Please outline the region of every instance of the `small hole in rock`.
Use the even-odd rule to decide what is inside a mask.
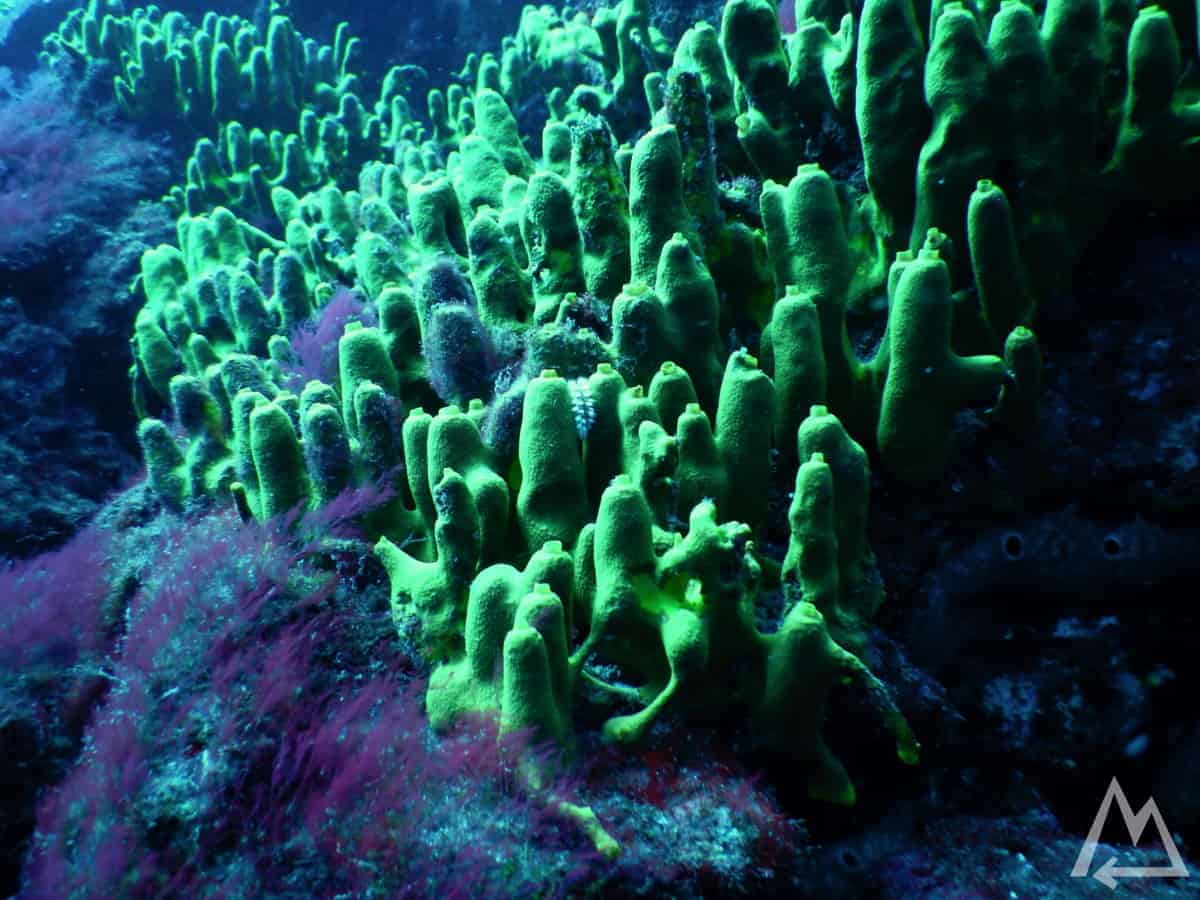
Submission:
[[[1022,536],[1016,533],[1010,533],[1004,537],[1002,545],[1006,557],[1011,560],[1020,560],[1023,556],[1024,548],[1024,544]]]

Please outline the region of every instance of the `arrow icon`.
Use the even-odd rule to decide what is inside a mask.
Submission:
[[[1138,843],[1147,824],[1153,821],[1170,863],[1166,866],[1117,866],[1115,856],[1110,858],[1091,876],[1114,891],[1120,878],[1189,877],[1190,874],[1153,798],[1149,799],[1139,812],[1134,813],[1115,776],[1111,782],[1071,872],[1071,877],[1087,877],[1114,799],[1135,847]]]

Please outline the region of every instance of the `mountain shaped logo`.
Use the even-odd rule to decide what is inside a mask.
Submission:
[[[1109,786],[1070,874],[1074,878],[1090,876],[1114,891],[1121,878],[1186,878],[1190,874],[1176,845],[1167,828],[1164,819],[1153,798],[1149,799],[1139,812],[1135,814],[1115,776]],[[1117,866],[1115,856],[1108,859],[1095,872],[1091,872],[1091,866],[1114,800],[1117,805],[1133,845],[1137,845],[1148,822],[1153,821],[1168,858],[1169,866]]]

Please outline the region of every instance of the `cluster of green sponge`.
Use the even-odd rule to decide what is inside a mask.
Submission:
[[[617,401],[598,405],[594,429],[620,437],[625,469],[593,494],[594,468],[609,463],[578,446],[567,383],[553,371],[535,378],[526,394],[519,455],[519,484],[511,484],[489,467],[472,418],[455,409],[444,410],[427,425],[425,481],[412,489],[428,492],[435,513],[433,558],[425,560],[384,537],[375,548],[391,577],[393,614],[398,623],[416,622],[426,653],[437,662],[426,699],[431,722],[442,728],[468,712],[494,712],[506,730],[521,729],[570,749],[575,705],[585,700],[610,710],[602,731],[610,741],[635,743],[670,709],[712,718],[733,709],[749,716],[761,741],[805,764],[812,793],[835,802],[853,802],[854,786],[819,736],[828,692],[843,679],[861,679],[874,699],[886,696],[853,651],[880,596],[870,583],[871,555],[864,536],[868,474],[865,455],[828,411],[816,406],[798,432],[798,451],[808,455],[798,474],[790,516],[792,540],[782,577],[800,591],[776,630],[765,634],[756,624],[755,602],[765,580],[749,525],[730,519],[732,481],[767,480],[767,448],[749,446],[743,430],[723,431],[721,424],[744,422],[770,408],[771,383],[745,354],[734,354],[722,379],[717,432],[697,403],[687,403],[669,432],[670,398],[651,399],[608,369],[591,377],[593,393]],[[881,703],[903,759],[915,762],[916,743],[894,707]],[[720,501],[699,496],[708,487],[722,488]],[[523,560],[521,567],[488,559]],[[670,374],[687,382],[677,366]]]
[[[806,762],[815,795],[848,802],[854,788],[820,737],[827,693],[842,678],[858,679],[886,714],[904,760],[915,760],[915,741],[857,655],[882,595],[865,538],[870,454],[890,473],[916,483],[938,478],[952,452],[955,415],[966,406],[991,404],[1005,428],[1034,429],[1041,362],[1032,326],[1037,304],[1063,277],[1100,199],[1139,180],[1152,147],[1169,167],[1193,154],[1200,130],[1169,17],[1109,3],[1102,23],[1098,0],[1053,0],[1039,21],[1025,5],[935,4],[925,23],[908,0],[867,0],[860,22],[816,4],[785,41],[769,0],[728,0],[721,30],[697,24],[669,55],[641,0],[587,16],[530,8],[500,56],[473,57],[458,85],[428,94],[426,120],[415,116],[396,69],[372,111],[347,131],[371,136],[349,181],[329,168],[265,162],[320,155],[322,110],[315,100],[300,111],[300,137],[260,140],[238,123],[222,123],[222,143],[194,156],[176,242],[143,257],[133,379],[150,482],[168,505],[228,497],[249,517],[323,505],[351,486],[386,483],[395,497],[368,522],[390,577],[396,626],[418,637],[434,667],[427,706],[435,726],[479,710],[570,749],[577,703],[599,704],[610,740],[637,741],[669,710],[705,717],[739,709],[767,743]],[[354,286],[378,321],[348,326],[336,345],[337,378],[295,384],[292,336],[340,290]],[[761,552],[777,503],[794,474],[786,556],[775,562]],[[523,137],[520,99],[551,85],[539,149]],[[869,360],[855,351],[848,320],[874,312],[883,336]],[[776,630],[755,625],[757,598],[778,589],[789,598]],[[249,192],[207,193],[218,174],[255,169]],[[861,145],[866,185],[843,176],[849,145]],[[337,115],[365,106],[343,94]]]
[[[302,36],[275,3],[265,33],[241,17],[207,13],[199,26],[193,26],[183,14],[149,6],[125,15],[109,10],[101,0],[91,0],[87,7],[73,11],[46,43],[41,57],[49,65],[106,65],[114,70],[113,94],[121,109],[131,118],[197,141],[187,166],[185,183],[172,189],[167,202],[177,211],[197,215],[222,205],[242,215],[260,217],[271,212],[270,189],[280,185],[302,193],[331,183],[354,186],[361,167],[418,126],[403,95],[413,67],[395,66],[388,72],[375,103],[365,104],[359,76],[353,71],[360,43],[341,22],[330,46]]]
[[[261,129],[294,129],[301,112],[310,108],[319,114],[336,112],[343,99],[356,91],[357,77],[350,71],[358,43],[344,25],[338,29],[333,47],[300,37],[286,16],[273,16],[264,39],[253,24],[239,17],[207,13],[199,27],[193,27],[184,14],[149,6],[125,15],[109,12],[103,0],[91,0],[86,7],[72,11],[60,27],[45,40],[44,58],[52,64],[64,54],[85,61],[104,61],[114,68],[114,94],[122,109],[132,118],[157,120],[176,129],[212,136],[220,126],[246,115]]]

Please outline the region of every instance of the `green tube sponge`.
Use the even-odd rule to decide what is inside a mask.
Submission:
[[[203,216],[185,217],[180,219],[176,227],[180,247],[185,256],[189,274],[193,277],[205,274],[221,264],[220,257],[220,250],[215,231],[209,219]]]
[[[589,116],[572,128],[572,138],[569,181],[575,215],[583,240],[583,275],[586,289],[605,301],[615,297],[625,283],[629,281],[631,269],[627,190],[616,161],[613,139],[607,123],[602,118]]]
[[[502,650],[505,637],[511,627],[519,592],[522,588],[521,573],[507,565],[496,565],[486,569],[471,583],[465,616],[463,654],[434,669],[425,701],[431,725],[438,730],[446,729],[465,713],[499,711],[503,669]]]
[[[651,381],[648,394],[657,409],[659,420],[668,425],[674,424],[689,405],[698,402],[695,388],[687,372],[673,362],[669,361],[663,363]]]
[[[708,636],[701,617],[690,609],[673,609],[663,614],[660,623],[661,646],[669,668],[668,680],[654,695],[652,700],[636,713],[612,717],[603,724],[603,735],[606,740],[627,744],[640,741],[662,712],[693,675],[703,670],[708,658]]]
[[[651,422],[661,426],[656,405],[648,396],[641,385],[635,385],[623,391],[618,399],[617,416],[621,433],[621,471],[627,474],[639,464],[641,453],[640,429],[644,422]]]
[[[292,74],[295,69],[293,54],[297,36],[291,23],[285,16],[272,16],[268,28],[266,47],[266,55],[269,68],[269,90],[270,102],[280,112],[290,111],[294,113],[298,108],[297,99],[293,89]]]
[[[422,408],[418,407],[409,411],[402,427],[403,456],[408,485],[418,512],[429,530],[433,529],[436,518],[436,512],[433,501],[433,476],[428,465],[428,434],[434,418]]]
[[[203,333],[212,335],[222,342],[232,335],[231,325],[226,316],[226,310],[221,307],[226,298],[218,293],[216,281],[213,277],[207,275],[191,280],[181,293],[190,318]],[[168,302],[162,308],[165,319],[166,310],[173,307],[174,303]]]
[[[655,46],[651,34],[649,0],[623,0],[616,12],[616,40],[619,62],[612,79],[614,89],[618,95],[630,100],[640,87],[649,71],[650,56]]]
[[[760,571],[750,555],[752,547],[748,542],[751,533],[749,526],[739,522],[718,522],[718,511],[712,500],[704,500],[691,509],[687,521],[687,533],[664,552],[658,563],[657,581],[672,596],[671,606],[719,616],[718,609],[728,610],[732,607],[744,607],[753,600]]]
[[[274,262],[272,303],[279,312],[282,328],[287,332],[291,332],[312,315],[313,310],[304,267],[297,255],[289,251],[284,251],[276,255]]]
[[[220,408],[211,393],[200,379],[187,375],[177,375],[170,382],[171,403],[178,421],[191,437],[211,440],[218,443],[224,440],[224,426],[222,421]]]
[[[870,473],[867,453],[846,431],[839,420],[823,406],[815,404],[797,431],[798,458],[807,460],[819,454],[831,471],[834,492],[833,523],[836,534],[841,593],[838,599],[837,622],[844,622],[852,629],[869,621],[883,600],[883,594],[874,571],[875,560],[866,535],[870,495]],[[839,631],[835,629],[835,637],[857,643],[861,636],[857,631]]]
[[[231,456],[225,442],[225,429],[220,405],[202,380],[191,375],[180,375],[173,378],[170,385],[171,405],[175,411],[177,420],[188,433],[189,441],[185,455],[185,470],[187,478],[187,495],[194,497],[209,496],[222,491],[228,484],[232,476]]]
[[[810,797],[842,805],[854,805],[857,796],[847,772],[824,741],[822,734],[830,692],[837,684],[852,680],[865,687],[896,739],[898,756],[904,763],[915,764],[919,748],[909,728],[888,697],[887,692],[859,658],[836,643],[830,635],[821,612],[811,603],[799,602],[790,610],[779,631],[768,637],[763,691],[755,705],[756,733],[770,746],[803,764]]]
[[[504,200],[504,207],[499,213],[499,220],[504,232],[510,239],[514,256],[521,267],[528,267],[528,258],[521,233],[521,221],[524,209],[524,199],[527,188],[527,181],[510,175],[505,183]]]
[[[442,403],[465,406],[473,399],[490,399],[494,383],[492,336],[482,324],[475,308],[465,303],[442,302],[432,304],[426,317],[423,343],[431,387]]]
[[[328,503],[351,485],[352,465],[350,443],[341,417],[334,406],[318,402],[308,406],[301,416],[301,428],[308,471],[312,479],[313,497],[316,504],[321,505]]]
[[[789,65],[780,31],[777,6],[770,0],[731,0],[725,5],[721,26],[721,45],[730,69],[744,93],[746,107],[760,110],[768,120],[780,121],[787,116],[789,109]]]
[[[526,179],[533,175],[536,167],[521,139],[516,120],[503,96],[489,88],[475,94],[475,132],[488,141],[499,155],[508,173]]]
[[[768,182],[763,189],[760,202],[769,253],[776,269],[777,297],[784,293],[787,285],[795,285],[795,295],[810,299],[817,307],[826,375],[826,401],[856,435],[867,435],[874,431],[878,392],[876,367],[860,361],[853,350],[846,325],[846,312],[854,269],[835,185],[829,175],[814,164],[801,165],[786,187]]]
[[[518,263],[511,245],[497,216],[491,210],[482,210],[473,219],[468,230],[467,238],[470,257],[470,279],[475,292],[480,319],[490,327],[521,327],[529,321],[533,311],[533,297],[529,277]]]
[[[1031,324],[1035,311],[1035,300],[1026,282],[1023,265],[1016,241],[1011,208],[1003,191],[990,180],[979,182],[969,201],[967,216],[967,230],[972,268],[983,316],[992,333],[995,347],[1015,327]]]
[[[711,499],[719,510],[727,508],[730,478],[720,454],[709,418],[697,402],[687,406],[677,421],[675,437],[679,461],[674,475],[678,491],[678,509],[689,510],[706,498]]]
[[[592,537],[595,583],[588,637],[575,653],[575,658],[584,660],[608,632],[611,624],[640,608],[640,591],[653,588],[656,562],[653,552],[652,527],[652,514],[643,494],[627,475],[620,475],[611,482],[602,495]]]
[[[775,266],[775,284],[781,289],[793,283],[800,295],[830,302],[838,302],[847,293],[853,272],[842,212],[833,180],[817,163],[807,163],[798,168],[786,187],[769,182],[763,185],[761,202],[763,228],[767,234],[767,249]]]
[[[1124,123],[1127,128],[1142,126],[1168,108],[1174,96],[1183,68],[1179,43],[1168,13],[1156,6],[1140,9],[1129,37],[1127,62],[1128,70],[1124,115]]]
[[[358,232],[353,213],[344,193],[334,185],[328,185],[317,192],[317,201],[319,205],[321,222],[328,228],[341,244],[344,252],[354,247]]]
[[[606,739],[629,743],[640,739],[666,707],[678,698],[702,703],[716,699],[705,691],[710,664],[730,661],[742,651],[754,653],[725,628],[730,624],[722,614],[731,607],[744,608],[743,602],[755,587],[741,576],[753,576],[745,553],[749,527],[739,523],[717,524],[715,504],[705,500],[690,512],[687,537],[679,537],[657,563],[653,580],[635,575],[629,581],[637,603],[615,611],[620,615],[605,622],[620,639],[621,647],[606,647],[639,672],[646,685],[636,693],[643,706],[637,713],[608,719],[603,730]],[[662,650],[651,654],[638,653],[639,640],[649,639]],[[737,665],[744,671],[753,662],[744,655]]]
[[[163,308],[161,316],[165,331],[174,346],[179,347],[185,347],[192,333],[192,329],[187,310],[181,302],[168,302]]]
[[[960,2],[947,2],[935,22],[924,74],[926,99],[933,116],[932,128],[918,158],[916,177],[916,205],[909,247],[919,247],[930,227],[947,232],[955,249],[964,247],[963,210],[976,183],[990,174],[993,167],[991,108],[989,104],[989,58],[975,18]]]
[[[646,284],[635,282],[625,286],[613,303],[612,312],[612,347],[615,352],[617,366],[628,383],[644,388],[648,386],[659,366],[671,354],[672,338],[665,310],[660,300]]]
[[[710,240],[721,227],[724,218],[719,206],[720,192],[717,175],[716,148],[713,141],[712,124],[707,97],[701,77],[698,73],[685,69],[670,69],[664,83],[664,97],[666,104],[661,114],[663,123],[675,125],[681,145],[685,204],[700,233]]]
[[[683,198],[682,151],[676,129],[670,125],[653,128],[636,143],[632,157],[630,177],[630,234],[632,279],[636,282],[652,284],[655,279],[663,246],[677,233],[685,234],[699,248]]]
[[[789,285],[784,296],[773,307],[771,320],[763,338],[764,352],[769,348],[777,405],[775,424],[775,445],[784,455],[785,459],[792,459],[793,436],[810,407],[826,397],[826,367],[822,345],[819,313],[811,298],[801,295],[795,286]]]
[[[479,519],[467,484],[457,473],[447,469],[432,491],[438,520],[433,530],[435,557],[431,562],[419,561],[384,536],[374,548],[388,574],[391,587],[391,608],[396,627],[404,634],[415,621],[422,649],[434,659],[456,655],[462,646],[464,620],[471,583],[477,571],[480,547]]]
[[[249,416],[249,444],[258,483],[258,518],[269,519],[287,513],[307,502],[309,494],[308,476],[300,443],[291,421],[284,409],[272,402],[256,405]]]
[[[524,583],[528,585],[545,584],[562,602],[565,617],[566,631],[568,638],[572,633],[574,602],[574,590],[575,576],[573,559],[560,542],[548,541],[531,556],[523,572]],[[567,696],[569,689],[565,692],[556,688],[556,692],[561,696]]]
[[[397,397],[399,393],[399,378],[389,356],[382,334],[378,328],[367,328],[356,322],[347,324],[338,346],[339,383],[342,400],[342,417],[351,438],[358,439],[358,423],[354,402],[355,392],[360,384],[368,381],[378,385],[388,396]]]
[[[442,407],[430,424],[427,439],[427,464],[431,473],[452,469],[460,474],[470,490],[480,521],[480,557],[484,565],[500,559],[506,549],[509,506],[509,490],[504,478],[491,469],[489,454],[484,446],[476,423],[456,406]]]
[[[925,50],[911,0],[865,0],[858,34],[856,116],[864,163],[864,172],[873,202],[880,215],[880,224],[885,243],[895,250],[907,246],[915,205],[915,187],[912,175],[930,123],[918,74],[923,69]]]
[[[296,194],[284,186],[277,186],[272,188],[270,195],[271,208],[274,212],[278,221],[283,225],[301,217],[300,201]]]
[[[1194,195],[1197,137],[1200,133],[1200,102],[1193,85],[1187,89],[1183,54],[1169,14],[1157,6],[1148,6],[1139,10],[1129,35],[1126,60],[1127,74],[1116,148],[1107,170],[1121,173],[1129,183],[1159,203],[1168,204],[1180,196]],[[1180,182],[1191,183],[1192,190],[1181,189]]]
[[[656,274],[655,289],[662,302],[670,328],[675,358],[690,376],[695,389],[695,398],[710,409],[716,402],[722,373],[718,291],[705,264],[695,253],[684,235],[676,232],[663,246]],[[663,415],[663,422],[673,423],[682,409],[681,403],[669,413]]]
[[[565,179],[569,177],[570,171],[571,145],[571,129],[565,122],[547,122],[542,137],[543,159],[542,168],[554,173]]]
[[[314,187],[319,181],[319,176],[308,151],[297,136],[289,135],[282,143],[278,155],[280,159],[279,174],[275,180],[276,186],[283,186],[299,190]],[[308,146],[315,148],[315,143]]]
[[[362,200],[357,212],[360,230],[379,234],[395,245],[401,245],[408,239],[408,230],[393,208],[385,198],[376,194],[365,196]],[[360,182],[364,190],[382,191],[382,187],[376,186],[376,177],[381,178],[382,163],[367,164],[360,174]]]
[[[512,630],[504,638],[500,721],[502,732],[529,730],[537,741],[564,742],[571,730],[571,704],[565,620],[562,603],[547,584],[538,584],[518,602]]]
[[[776,402],[774,388],[770,379],[759,367],[755,358],[743,349],[729,356],[721,387],[716,420],[716,440],[727,470],[736,480],[737,490],[730,492],[727,508],[720,511],[722,518],[745,523],[756,529],[765,524],[769,495],[770,471],[770,453]]]
[[[624,438],[619,411],[622,397],[626,389],[626,382],[611,364],[601,363],[587,380],[585,390],[595,417],[584,441],[583,454],[588,496],[594,510],[604,489],[614,477],[622,471]]]
[[[233,314],[238,346],[244,352],[258,356],[266,356],[267,343],[275,328],[275,322],[267,306],[265,297],[253,278],[244,271],[237,271],[232,275],[229,286],[230,304]]]
[[[936,250],[925,247],[913,261],[906,263],[896,286],[889,319],[890,362],[884,387],[876,442],[886,467],[908,481],[922,481],[938,477],[950,455],[953,417],[963,407],[997,393],[1008,377],[1003,360],[995,356],[959,357],[950,347],[952,307],[949,270]]]
[[[341,406],[336,392],[330,385],[318,380],[309,380],[301,391],[299,402],[299,407],[301,418],[306,414],[309,408],[316,404],[321,403],[331,406],[336,410]]]
[[[264,394],[248,389],[241,389],[234,394],[230,405],[232,427],[235,474],[248,496],[252,498],[251,505],[257,508],[258,479],[251,450],[250,435],[250,417],[255,408],[268,402]]]
[[[211,117],[217,121],[227,121],[232,119],[238,114],[238,101],[240,89],[240,70],[236,56],[232,48],[226,42],[217,42],[213,49],[209,89],[209,93],[212,98]]]
[[[416,182],[409,187],[407,202],[415,241],[423,252],[433,255],[466,255],[466,230],[458,198],[449,181],[444,177],[430,177]]]
[[[354,247],[354,258],[356,273],[361,284],[370,299],[376,299],[388,288],[407,285],[408,279],[396,247],[383,236],[365,230],[359,234]]]
[[[295,430],[298,432],[300,428],[300,421],[299,398],[294,393],[287,391],[279,391],[273,399],[272,402],[279,406],[287,415]]]
[[[142,419],[138,427],[137,437],[147,471],[149,484],[160,501],[169,508],[177,511],[182,509],[187,497],[187,482],[183,456],[168,428],[160,419]]]
[[[738,141],[759,174],[766,179],[785,179],[794,165],[794,152],[786,138],[773,128],[766,116],[756,108],[749,108],[738,116],[736,120]]]
[[[504,184],[508,175],[500,155],[489,141],[477,135],[467,135],[459,145],[459,163],[453,179],[457,191],[464,207],[473,213],[484,207],[501,208]]]
[[[542,325],[553,318],[566,292],[584,292],[582,244],[578,224],[575,219],[570,191],[565,181],[553,172],[539,171],[529,180],[524,199],[521,222],[521,233],[528,257],[535,303],[534,320]]]
[[[280,391],[271,380],[260,363],[255,357],[244,354],[229,354],[220,362],[220,378],[226,396],[235,397],[240,391],[247,390],[258,393],[267,398],[274,398]]]
[[[426,365],[421,352],[421,335],[419,317],[415,301],[406,287],[391,287],[383,290],[376,299],[376,307],[379,318],[379,327],[387,354],[398,375],[400,396],[408,406],[422,402],[428,393]]]
[[[503,563],[487,567],[471,582],[466,608],[461,651],[433,670],[425,703],[433,728],[443,730],[465,713],[482,712],[502,713],[502,697],[506,668],[503,655],[506,639],[516,624],[549,636],[553,651],[547,653],[547,668],[540,688],[529,681],[532,693],[549,692],[555,712],[549,719],[564,727],[556,730],[564,738],[570,727],[568,715],[572,679],[565,650],[572,581],[573,567],[571,558],[558,542],[549,542],[532,555],[523,572]],[[515,671],[509,721],[522,718],[531,705],[521,698],[518,682],[522,676]],[[535,612],[540,609],[549,612],[553,627],[544,632],[537,625]],[[518,621],[518,612],[525,596],[538,594]],[[561,625],[564,635],[560,644],[556,632]]]
[[[719,158],[735,172],[747,169],[736,138],[734,88],[721,48],[718,34],[711,24],[701,21],[687,30],[682,37],[676,49],[673,68],[695,71],[699,74],[706,94]]]
[[[1003,124],[1003,131],[995,136],[1009,167],[1007,184],[1019,186],[1022,207],[1030,224],[1036,215],[1044,215],[1058,228],[1061,216],[1052,206],[1062,193],[1068,160],[1064,155],[1064,138],[1056,111],[1064,101],[1057,91],[1047,88],[1056,81],[1034,10],[1019,0],[1003,0],[991,23],[987,38],[994,87],[991,93],[994,114]]]
[[[320,245],[312,231],[304,221],[294,218],[286,221],[285,232],[285,242],[287,246],[301,261],[306,271],[315,273],[323,269],[324,255]]]
[[[359,382],[355,391],[353,401],[357,426],[357,440],[358,456],[369,478],[378,482],[390,478],[399,468],[403,460],[401,453],[401,441],[394,423],[395,413],[395,402],[382,388],[370,381]]]
[[[1009,334],[1005,342],[1004,355],[1005,363],[1014,379],[1002,389],[997,410],[998,416],[1012,431],[1030,440],[1035,439],[1038,434],[1038,426],[1043,364],[1041,352],[1035,334],[1028,328],[1018,327]]]
[[[228,266],[235,266],[250,256],[249,246],[238,219],[227,208],[217,207],[209,217],[214,234],[221,264]]]
[[[517,521],[526,546],[531,551],[549,540],[557,540],[570,547],[589,518],[583,462],[580,456],[571,397],[567,382],[550,369],[531,381],[526,391],[518,447],[521,481],[516,504]]]
[[[520,573],[509,565],[494,565],[482,571],[471,584],[464,627],[464,657],[434,670],[426,703],[433,728],[447,728],[461,713],[475,711],[499,711],[503,666],[502,653],[505,636],[511,628],[516,604],[524,586]]]
[[[637,454],[632,466],[627,466],[627,471],[642,491],[654,513],[656,523],[664,528],[669,526],[674,509],[675,490],[676,484],[674,476],[678,462],[678,453],[675,441],[656,421],[643,421],[637,429]]]
[[[168,302],[179,300],[181,290],[188,281],[188,273],[183,254],[177,248],[167,245],[161,245],[143,252],[140,263],[140,284],[148,306],[155,311],[159,310]]]
[[[782,571],[783,579],[799,581],[803,601],[811,604],[821,611],[827,621],[842,623],[840,605],[842,589],[838,562],[839,546],[834,521],[835,500],[833,474],[821,453],[815,453],[798,469],[793,502],[789,509],[790,540]]]
[[[171,342],[151,311],[146,308],[138,314],[135,324],[133,349],[137,365],[162,400],[167,400],[170,395],[170,382],[173,377],[183,373],[184,367],[181,355]]]
[[[208,373],[211,368],[219,370],[221,361],[210,341],[201,334],[194,333],[189,336],[186,351],[190,369],[195,372]]]
[[[1074,98],[1074,102],[1061,103],[1056,111],[1056,129],[1064,138],[1063,158],[1067,161],[1091,159],[1099,132],[1101,110],[1092,98],[1099,96],[1103,84],[1105,63],[1101,4],[1076,0],[1048,0],[1041,21],[1041,35],[1062,96]]]
[[[854,17],[847,11],[835,22],[817,21],[817,16],[799,16],[797,29],[788,46],[789,68],[789,83],[792,110],[802,124],[820,122],[823,116],[845,120],[853,110],[855,89],[856,49],[856,33]]]

